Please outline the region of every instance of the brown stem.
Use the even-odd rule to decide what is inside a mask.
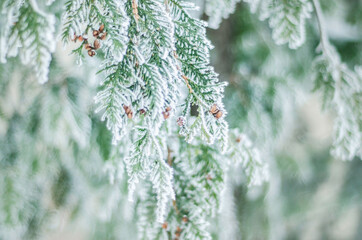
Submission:
[[[167,148],[168,153],[167,156],[167,161],[169,166],[172,167],[172,159],[171,155],[172,151],[168,146]]]
[[[173,200],[172,203],[175,210],[178,216],[180,213],[180,212],[177,207],[176,200]]]
[[[193,91],[189,83],[188,79],[189,78],[184,75],[182,75],[182,77],[185,81],[190,93],[193,93]]]
[[[138,6],[136,1],[138,0],[132,0],[132,9],[133,9],[132,11],[134,15],[136,22],[138,21],[140,17],[138,13]]]

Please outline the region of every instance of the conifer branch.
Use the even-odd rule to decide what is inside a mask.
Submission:
[[[312,6],[309,0],[292,0],[288,1],[280,0],[243,0],[250,4],[251,11],[254,13],[258,13],[261,20],[269,19],[269,24],[272,29],[272,36],[275,42],[279,45],[288,43],[289,48],[294,49],[299,48],[305,41],[305,22],[307,18],[310,18],[312,10]]]
[[[67,0],[62,16],[61,35],[63,44],[73,48],[73,53],[88,66],[97,61],[99,85],[98,91],[94,99],[97,105],[96,111],[111,133],[113,146],[106,146],[109,137],[102,129],[96,118],[90,120],[87,113],[76,115],[80,109],[68,99],[82,97],[77,91],[70,98],[64,89],[60,90],[61,100],[48,93],[44,99],[44,108],[41,112],[42,120],[42,136],[55,152],[73,157],[77,154],[85,154],[84,158],[102,155],[102,163],[109,160],[104,168],[109,173],[111,182],[122,182],[122,189],[128,189],[129,199],[134,199],[141,214],[139,226],[141,237],[158,239],[162,236],[190,239],[211,239],[211,235],[206,227],[218,210],[221,193],[227,168],[224,159],[229,149],[228,125],[225,119],[227,113],[222,102],[226,82],[220,82],[216,73],[210,63],[210,51],[213,47],[206,36],[206,23],[193,17],[189,12],[196,9],[195,5],[185,0],[91,0]],[[39,10],[36,0],[12,1],[5,0],[0,6],[13,9],[15,24],[1,14],[1,21],[6,20],[6,28],[0,30],[0,41],[16,39],[14,46],[20,55],[35,60],[35,67],[41,82],[46,80],[54,44],[55,22],[52,15]],[[73,133],[63,143],[53,136],[63,135],[62,126]],[[6,41],[5,53],[0,52],[2,60],[13,54]],[[93,134],[105,134],[108,139],[87,139]],[[57,100],[66,106],[58,112],[54,110]],[[94,150],[84,149],[90,144],[88,140],[97,145]],[[197,106],[198,112],[195,117],[191,112],[191,106]],[[252,160],[245,171],[254,171]],[[125,170],[129,178],[119,177]],[[103,152],[94,154],[100,148]],[[87,61],[93,57],[97,60]],[[93,125],[99,126],[95,131]]]
[[[315,10],[315,14],[317,19],[319,29],[320,37],[321,41],[320,41],[323,48],[325,52],[328,52],[328,47],[330,43],[329,42],[327,33],[325,28],[323,27],[325,26],[323,14],[320,5],[319,0],[312,0],[313,5]]]
[[[0,61],[5,62],[7,56],[15,56],[19,55],[23,64],[30,64],[34,67],[39,83],[45,83],[48,79],[49,67],[51,59],[51,54],[55,49],[55,39],[54,35],[55,27],[55,19],[53,15],[46,13],[39,9],[37,2],[34,0],[26,0],[24,1],[13,1],[15,2],[4,1],[0,6],[1,16],[0,18],[4,20],[3,30],[0,31],[0,50],[2,50],[0,54]],[[7,13],[4,9],[12,7],[14,10]],[[13,22],[8,22],[9,18],[15,21]]]
[[[357,74],[349,69],[340,59],[339,55],[336,50],[329,42],[327,33],[325,29],[325,25],[322,11],[318,0],[313,0],[313,4],[316,12],[320,35],[320,43],[322,48],[322,52],[321,56],[317,57],[315,61],[315,67],[317,72],[315,83],[315,90],[321,90],[323,93],[324,106],[328,103],[337,111],[337,117],[335,121],[332,154],[343,160],[352,160],[356,156],[361,154],[358,149],[359,142],[362,140],[362,127],[358,107],[359,98],[362,94],[362,84]]]

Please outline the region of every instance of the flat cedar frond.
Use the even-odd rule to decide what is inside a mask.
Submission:
[[[290,89],[287,80],[303,70],[292,58],[285,69],[283,64],[274,69],[279,56],[290,56],[287,48],[277,48],[271,42],[255,39],[264,34],[246,28],[240,43],[225,49],[226,54],[235,51],[243,58],[253,57],[261,59],[234,64],[236,57],[225,60],[225,69],[237,69],[239,83],[234,75],[220,71],[231,81],[233,94],[227,107],[223,103],[227,81],[222,81],[210,62],[210,52],[213,48],[206,31],[207,26],[215,28],[234,11],[240,0],[204,0],[200,19],[196,17],[198,7],[189,0],[66,0],[62,1],[18,0],[0,0],[0,62],[10,65],[0,65],[0,145],[0,194],[4,196],[0,203],[0,238],[9,239],[31,238],[35,236],[27,232],[32,226],[45,224],[58,207],[68,204],[73,208],[69,213],[71,220],[84,208],[87,217],[95,215],[104,222],[124,221],[114,209],[122,209],[127,219],[137,219],[140,239],[212,239],[214,230],[209,227],[220,209],[222,195],[228,180],[229,185],[240,176],[249,187],[261,185],[269,180],[269,166],[276,168],[275,156],[265,159],[269,153],[277,149],[275,140],[283,135],[281,123],[290,115],[292,96],[296,91]],[[361,119],[362,67],[349,67],[329,42],[318,0],[243,0],[260,19],[268,21],[267,33],[279,45],[287,44],[292,50],[310,44],[306,39],[306,24],[314,9],[320,31],[320,53],[313,63],[315,90],[322,94],[324,106],[333,109],[336,114],[332,151],[335,157],[345,160],[361,157],[362,126]],[[71,71],[58,67],[71,59],[59,50],[58,39],[83,65],[68,66]],[[117,187],[108,186],[98,191],[98,187],[105,182],[104,171]],[[19,72],[17,63],[12,57],[18,57],[21,63],[32,67]],[[225,28],[231,35],[244,29]],[[235,114],[228,115],[226,108],[231,109],[235,105]],[[228,198],[233,199],[233,189],[228,189]],[[72,189],[75,196],[66,198]],[[127,194],[130,201],[122,201]],[[306,56],[314,56],[311,50]],[[229,124],[235,129],[229,132]],[[217,58],[226,57],[221,53]]]

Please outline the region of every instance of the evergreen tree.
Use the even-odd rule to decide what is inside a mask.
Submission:
[[[280,180],[277,158],[278,143],[286,140],[291,115],[297,104],[292,96],[309,90],[298,80],[304,78],[314,79],[314,90],[323,96],[324,107],[334,110],[336,116],[331,154],[336,158],[346,160],[361,158],[362,127],[361,114],[362,69],[358,66],[351,67],[344,63],[329,39],[321,7],[318,0],[245,0],[253,14],[257,14],[260,20],[268,20],[272,38],[277,45],[287,44],[294,54],[308,52],[312,44],[306,42],[308,20],[320,30],[319,56],[308,53],[313,62],[289,63],[284,58],[293,55],[290,51],[273,46],[269,41],[262,42],[267,36],[256,36],[249,48],[242,46],[238,50],[247,55],[252,46],[267,48],[268,54],[281,58],[268,62],[253,56],[246,66],[240,63],[238,77],[249,81],[237,81],[227,77],[220,78],[210,63],[210,51],[214,48],[206,35],[206,27],[218,28],[223,18],[227,18],[236,8],[239,0],[202,0],[203,21],[194,16],[198,8],[188,0],[81,0],[59,1],[25,0],[19,1],[5,0],[0,3],[0,92],[0,193],[0,239],[35,238],[52,228],[53,221],[60,218],[56,211],[67,206],[69,222],[82,218],[95,227],[93,238],[134,239],[135,222],[139,239],[201,239],[224,238],[210,224],[221,227],[229,223],[222,218],[237,219],[229,201],[233,201],[233,190],[241,185],[253,189],[262,189],[264,182],[269,181],[268,212],[272,239],[283,237],[277,200]],[[225,107],[223,101],[227,80],[233,89],[227,90]],[[313,72],[303,72],[309,66],[313,68]],[[237,236],[236,227],[230,235]],[[226,210],[230,215],[218,213]],[[62,53],[62,48],[72,55]],[[275,72],[279,68],[287,70]]]

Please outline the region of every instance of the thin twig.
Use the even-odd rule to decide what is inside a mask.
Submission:
[[[132,11],[134,15],[136,22],[138,21],[140,17],[138,13],[138,6],[136,1],[138,0],[132,0]]]
[[[189,93],[192,94],[193,92],[193,90],[190,85],[188,79],[188,77],[184,74],[179,66],[177,66],[177,68],[180,72],[183,79],[184,79],[189,90]],[[175,57],[177,61],[178,59],[178,57],[176,51],[172,52],[174,53],[174,57]]]
[[[167,162],[170,167],[172,167],[172,159],[171,155],[172,151],[168,146],[167,149],[167,153],[168,151],[167,158]]]
[[[320,41],[323,51],[326,55],[330,56],[330,45],[327,32],[326,31],[324,27],[325,26],[324,19],[319,0],[312,0],[315,11],[318,24],[319,31],[320,35]]]
[[[173,205],[173,206],[178,216],[180,213],[180,212],[177,207],[176,200],[174,200],[172,201]]]
[[[193,93],[193,91],[189,83],[188,78],[184,75],[182,75],[182,77],[185,81],[190,93]]]

